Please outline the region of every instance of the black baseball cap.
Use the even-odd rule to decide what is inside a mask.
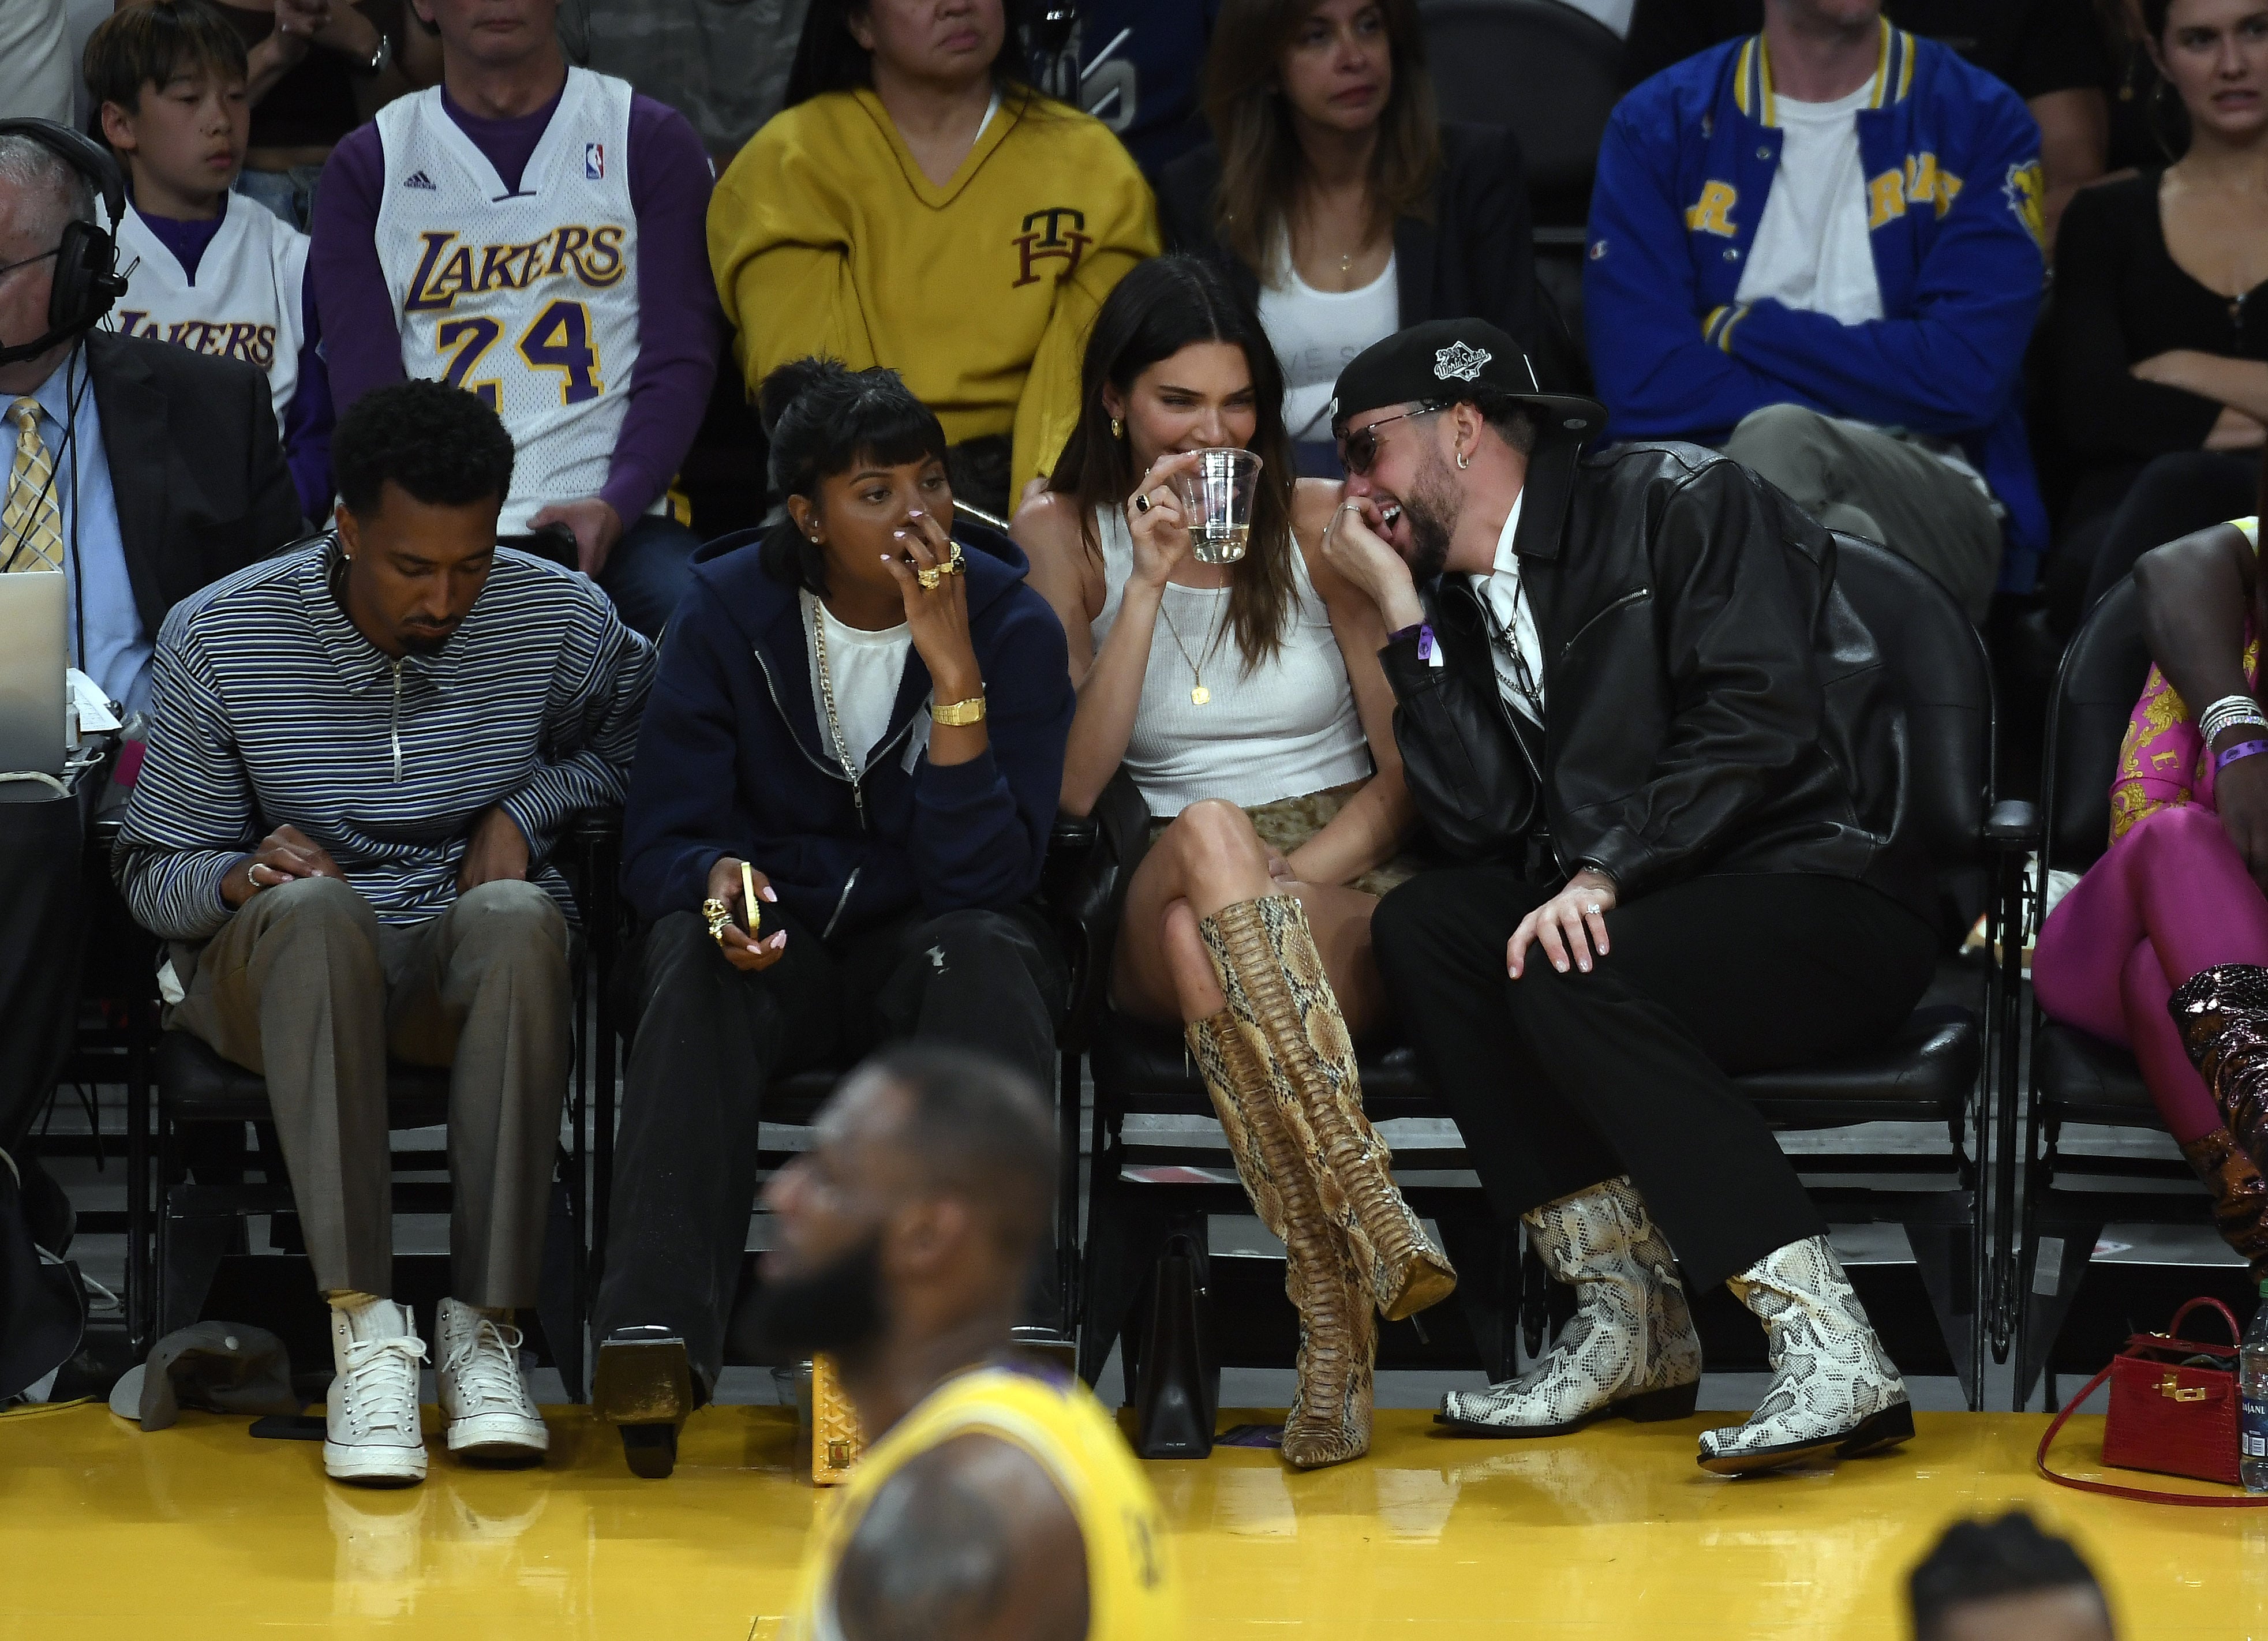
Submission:
[[[1401,330],[1371,345],[1346,365],[1336,380],[1330,419],[1335,436],[1343,436],[1350,417],[1381,407],[1415,402],[1447,405],[1471,399],[1476,389],[1488,389],[1532,407],[1538,416],[1538,443],[1571,439],[1579,443],[1596,436],[1606,424],[1606,407],[1587,396],[1544,393],[1528,358],[1517,342],[1498,327],[1476,318],[1431,320]]]

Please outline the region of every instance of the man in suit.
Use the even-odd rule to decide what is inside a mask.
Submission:
[[[70,578],[70,657],[129,717],[146,705],[154,636],[173,602],[292,539],[302,525],[264,378],[251,365],[92,330],[114,296],[107,236],[71,226],[96,223],[95,190],[119,187],[101,150],[63,127],[25,121],[0,132],[0,442],[7,464],[0,521],[0,573],[62,572]],[[130,781],[131,763],[123,771],[89,770],[65,796],[0,804],[0,1149],[17,1156],[56,1084],[73,1038],[84,934],[93,908],[81,866],[86,829],[116,774]],[[44,1245],[56,1247],[70,1228],[61,1194],[30,1167],[25,1183]]]

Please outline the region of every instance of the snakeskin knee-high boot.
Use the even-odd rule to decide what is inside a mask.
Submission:
[[[1239,1175],[1260,1218],[1286,1247],[1285,1291],[1299,1315],[1300,1332],[1295,1391],[1285,1427],[1281,1450],[1288,1462],[1305,1470],[1360,1457],[1368,1448],[1372,1421],[1375,1326],[1344,1238],[1324,1217],[1278,1098],[1227,1010],[1186,1027],[1186,1036],[1230,1144]]]
[[[2203,1078],[2236,1143],[2258,1168],[2268,1167],[2268,968],[2229,963],[2202,970],[2172,991],[2168,1006],[2191,1061]]]
[[[2228,1245],[2248,1261],[2253,1280],[2268,1283],[2268,1181],[2225,1126],[2181,1145],[2183,1155],[2213,1195],[2214,1225]]]
[[[1393,1181],[1390,1152],[1365,1115],[1354,1049],[1299,901],[1273,895],[1226,906],[1199,924],[1232,1013],[1290,1122],[1313,1176],[1323,1213],[1345,1233],[1374,1306],[1388,1321],[1406,1318],[1442,1301],[1454,1291],[1456,1274]]]

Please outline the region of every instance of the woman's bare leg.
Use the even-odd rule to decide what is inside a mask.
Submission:
[[[1112,975],[1113,1003],[1129,1014],[1160,1022],[1187,1023],[1207,1019],[1226,1004],[1197,924],[1227,905],[1288,891],[1268,874],[1269,852],[1241,809],[1222,800],[1206,800],[1189,807],[1158,838],[1137,872],[1127,894]],[[1372,953],[1369,923],[1377,898],[1344,887],[1301,884],[1290,889],[1304,904],[1314,938],[1350,1031],[1359,1040],[1382,1024],[1388,1014]]]

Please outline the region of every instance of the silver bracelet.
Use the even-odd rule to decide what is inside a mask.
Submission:
[[[2239,725],[2268,725],[2268,715],[2264,715],[2257,701],[2251,695],[2233,694],[2220,698],[2208,704],[2198,717],[2198,723],[2204,738],[2209,743],[2227,729]]]

